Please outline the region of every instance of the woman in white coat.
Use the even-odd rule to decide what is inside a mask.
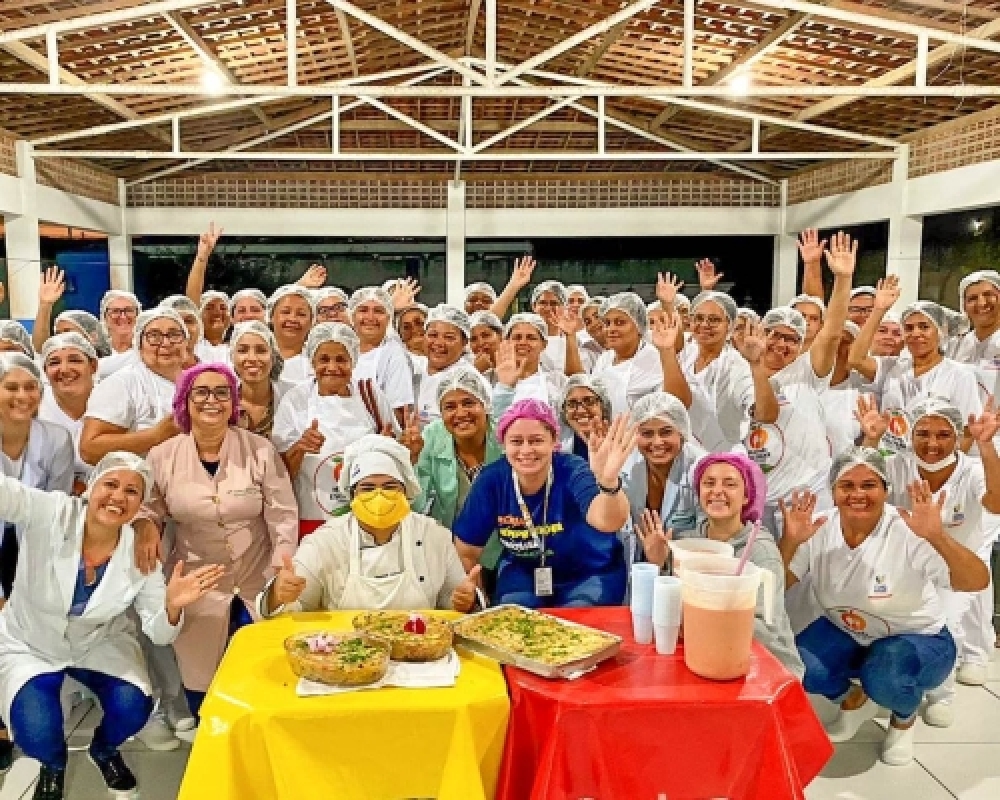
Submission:
[[[136,568],[132,520],[152,486],[152,477],[144,461],[131,453],[110,453],[95,468],[85,498],[31,489],[6,476],[0,477],[0,515],[25,529],[21,558],[24,578],[16,582],[9,601],[0,614],[0,709],[22,751],[42,764],[34,800],[62,800],[67,756],[59,689],[67,675],[84,684],[96,695],[104,714],[88,752],[114,796],[134,796],[136,781],[117,748],[144,726],[153,708],[149,681],[138,640],[125,612],[134,606],[147,636],[160,645],[170,644],[182,627],[182,609],[213,589],[224,571],[219,565],[206,566],[182,576],[183,564],[178,564],[167,585],[159,567],[146,575]],[[12,752],[9,741],[0,743],[0,767],[9,766]]]
[[[410,463],[410,450],[388,437],[370,433],[347,448],[340,478],[340,490],[351,498],[351,513],[332,519],[304,541],[293,559],[285,555],[283,568],[258,597],[258,612],[265,617],[288,611],[308,611],[338,609],[388,609],[411,610],[445,608],[467,613],[475,603],[478,566],[467,576],[452,540],[451,533],[432,518],[411,512],[409,502],[420,494],[421,486]]]

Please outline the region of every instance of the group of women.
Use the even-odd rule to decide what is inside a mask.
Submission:
[[[830,737],[847,741],[880,706],[892,712],[882,758],[892,765],[911,761],[917,711],[930,725],[952,725],[954,682],[983,683],[994,642],[989,563],[1000,505],[1000,461],[994,443],[1000,423],[993,401],[1000,365],[1000,273],[972,273],[961,285],[963,316],[926,301],[894,313],[900,290],[892,275],[872,287],[852,287],[858,244],[842,233],[823,242],[813,230],[801,235],[805,294],[760,316],[719,289],[722,276],[707,259],[696,264],[701,292],[690,298],[674,275],[660,275],[650,304],[631,291],[601,298],[551,280],[533,286],[529,309],[506,317],[511,304],[532,283],[533,259],[520,259],[502,292],[483,282],[467,287],[464,307],[421,305],[412,279],[347,292],[329,285],[320,265],[273,293],[205,291],[208,261],[221,230],[203,233],[185,291],[145,310],[129,291],[108,291],[96,317],[79,309],[51,316],[65,289],[59,270],[43,272],[34,333],[11,321],[0,323],[0,589],[0,714],[10,733],[0,733],[0,771],[11,767],[15,745],[42,764],[35,799],[62,798],[67,764],[61,696],[74,681],[94,694],[105,714],[88,753],[116,797],[135,796],[138,787],[118,748],[133,735],[155,750],[178,747],[177,733],[197,726],[203,699],[230,639],[240,628],[290,611],[341,608],[453,609],[464,613],[494,602],[539,607],[622,604],[628,595],[629,565],[643,560],[669,569],[671,540],[698,537],[723,541],[775,576],[777,615],[765,624],[762,598],[754,634],[808,689],[840,704]],[[823,266],[832,274],[832,292],[823,297]]]

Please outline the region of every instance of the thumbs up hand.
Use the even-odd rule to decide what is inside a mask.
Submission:
[[[452,599],[452,606],[453,610],[464,613],[470,611],[474,606],[476,599],[476,590],[479,584],[479,580],[482,568],[480,565],[475,565],[467,575],[465,580],[457,586],[453,592]]]
[[[300,447],[305,453],[318,454],[321,452],[326,437],[320,432],[318,420],[314,419],[309,427],[305,430],[298,443]]]
[[[305,589],[307,580],[296,575],[294,569],[294,565],[290,556],[286,554],[282,558],[283,564],[269,590],[268,605],[271,609],[297,601]]]

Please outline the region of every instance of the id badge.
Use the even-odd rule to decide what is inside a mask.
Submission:
[[[536,596],[541,597],[548,597],[553,595],[553,576],[551,567],[539,567],[534,570],[534,587]]]

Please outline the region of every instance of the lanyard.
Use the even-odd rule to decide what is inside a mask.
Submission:
[[[542,525],[545,532],[539,532],[534,524],[532,516],[523,497],[516,474],[512,475],[513,479],[515,495],[527,528],[534,539],[535,543],[539,548],[541,554],[540,566],[544,567],[546,558],[545,539],[548,534],[547,527],[547,514],[550,494],[553,482],[553,472],[551,467],[546,482],[543,506],[543,514]]]

